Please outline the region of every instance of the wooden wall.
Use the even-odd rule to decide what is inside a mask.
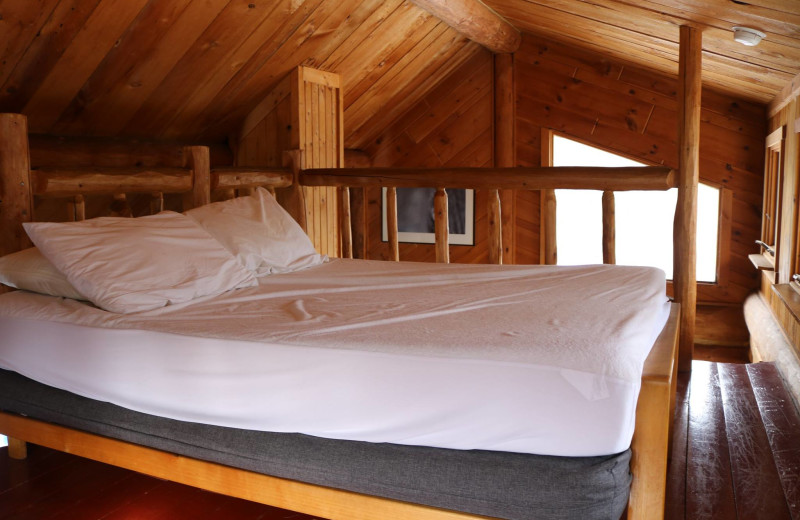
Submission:
[[[783,166],[783,178],[782,219],[779,233],[780,239],[778,246],[781,250],[780,255],[788,261],[780,263],[787,265],[779,274],[779,279],[774,281],[766,272],[761,279],[761,293],[793,348],[797,365],[800,366],[800,294],[797,290],[800,286],[788,283],[792,275],[800,270],[800,266],[791,266],[792,252],[798,248],[800,240],[797,221],[800,204],[797,195],[800,182],[800,96],[794,94],[783,107],[772,112],[768,124],[768,131],[774,131],[782,126],[786,127],[785,151],[782,158]],[[770,358],[765,361],[778,361]],[[778,285],[772,285],[777,280]]]
[[[515,58],[517,164],[536,167],[542,162],[542,130],[548,128],[568,137],[650,164],[677,166],[677,79],[602,57],[584,49],[553,43],[527,33]],[[700,181],[722,189],[728,205],[723,216],[718,284],[700,284],[698,322],[703,321],[698,342],[739,345],[748,343],[740,305],[748,294],[758,288],[758,278],[746,256],[757,250],[753,241],[759,237],[766,114],[766,106],[737,99],[707,89],[703,91]],[[377,166],[434,166],[445,165],[478,166],[491,163],[492,97],[492,60],[486,52],[471,59],[386,130],[367,150]],[[538,263],[540,247],[540,200],[537,192],[519,192],[516,196],[515,263]],[[485,197],[479,194],[476,200],[476,246],[450,246],[454,262],[486,261]],[[380,201],[378,192],[369,195],[369,258],[387,258],[388,246],[380,241]],[[401,244],[401,260],[432,260],[432,246]]]
[[[303,167],[309,168],[342,167],[344,158],[342,121],[343,106],[339,75],[303,67],[298,67],[270,92],[245,119],[238,135],[233,137],[235,152],[236,164],[240,166],[282,166],[284,159],[284,151],[297,149],[302,153]],[[303,187],[306,203],[306,230],[318,252],[332,256],[339,256],[340,247],[336,188],[324,187]]]

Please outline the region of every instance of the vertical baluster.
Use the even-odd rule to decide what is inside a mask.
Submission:
[[[340,229],[342,248],[341,254],[343,258],[353,258],[353,251],[352,228],[351,218],[350,193],[348,186],[339,187],[339,195],[340,201],[339,205],[340,225]]]
[[[387,207],[387,223],[388,239],[390,247],[390,258],[394,261],[399,261],[398,219],[397,210],[397,196],[395,187],[388,187],[386,195]]]
[[[604,191],[602,197],[602,220],[603,242],[603,264],[616,264],[615,249],[615,197],[613,191]]]
[[[82,221],[86,219],[85,212],[85,201],[83,195],[77,195],[73,197],[72,206],[75,221]]]
[[[547,265],[557,265],[557,247],[556,224],[556,201],[555,190],[549,189],[547,190],[542,190],[542,200],[544,207],[544,224],[542,232],[543,238],[542,242],[543,254],[543,263]]]
[[[489,262],[498,265],[503,263],[502,221],[501,212],[501,204],[499,190],[494,189],[488,191],[488,203],[487,207],[489,230]]]
[[[122,193],[118,193],[113,195],[113,199],[111,204],[110,209],[111,216],[124,217],[132,217],[132,211],[128,203],[127,199],[126,194]]]
[[[150,196],[152,196],[150,204],[150,210],[151,214],[156,214],[164,210],[164,200],[162,192],[155,192]]]
[[[444,188],[437,188],[434,200],[435,222],[435,240],[436,262],[441,263],[449,263],[449,234],[448,211],[448,201],[447,194]]]

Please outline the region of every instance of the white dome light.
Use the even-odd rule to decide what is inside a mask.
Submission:
[[[737,26],[733,27],[734,35],[734,40],[746,46],[755,46],[759,44],[762,39],[766,37],[766,34],[758,30],[746,27]]]

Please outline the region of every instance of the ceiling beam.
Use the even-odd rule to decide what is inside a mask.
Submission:
[[[430,13],[473,41],[487,48],[495,53],[513,53],[520,47],[521,37],[519,30],[498,14],[479,0],[410,0],[414,4]]]
[[[773,117],[796,97],[800,96],[800,74],[798,74],[784,87],[768,105],[768,117]]]

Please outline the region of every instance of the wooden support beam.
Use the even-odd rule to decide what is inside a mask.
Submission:
[[[30,184],[30,164],[27,128],[27,119],[24,115],[3,113],[0,117],[0,221],[3,225],[0,229],[0,256],[18,251],[30,247],[31,243],[23,229],[22,223],[31,221],[33,208]]]
[[[445,189],[440,187],[436,191],[434,198],[435,236],[436,263],[449,263],[449,228],[448,205],[448,198]]]
[[[520,47],[521,37],[519,30],[498,14],[479,0],[410,0],[415,4],[441,20],[454,29],[473,41],[480,44],[495,53],[513,53]]]
[[[637,190],[666,190],[675,186],[674,172],[668,167],[565,167],[470,168],[375,168],[367,170],[356,168],[326,168],[303,170],[299,178],[300,184],[306,186],[381,186],[483,189],[515,189],[530,190],[553,189],[587,189],[620,191]]]
[[[697,295],[696,270],[697,199],[699,176],[700,116],[701,103],[702,33],[693,27],[680,26],[680,35],[678,140],[679,159],[678,194],[674,230],[674,286],[675,300],[681,304],[679,367],[680,371],[690,371],[693,354]]]
[[[602,211],[603,261],[604,264],[616,264],[615,251],[615,200],[613,191],[604,191],[602,197]]]
[[[515,109],[514,58],[512,54],[495,54],[494,62],[494,166],[503,168],[516,167],[515,124]],[[516,213],[516,193],[512,190],[503,190],[499,195],[499,208],[500,213],[499,228],[501,240],[496,244],[491,242],[490,259],[492,263],[513,264],[515,250],[514,237]],[[500,255],[498,261],[493,261],[493,249],[500,247]]]
[[[183,148],[183,166],[192,170],[192,187],[191,191],[185,193],[183,199],[183,210],[185,211],[208,204],[211,199],[211,183],[210,152],[208,147],[202,146],[188,146]]]
[[[390,258],[394,261],[399,261],[399,249],[398,226],[397,201],[396,187],[388,187],[386,195],[387,209],[386,207],[387,217],[387,228],[388,240],[390,248]]]
[[[291,186],[293,181],[293,176],[291,170],[284,168],[260,168],[243,166],[245,167],[232,167],[214,168],[211,172],[211,191],[233,189],[239,189],[247,187],[283,188]]]
[[[178,193],[186,192],[192,190],[192,178],[190,172],[181,168],[118,168],[112,169],[106,168],[93,167],[89,168],[43,168],[30,172],[34,195],[49,197],[62,197],[91,194],[136,193],[149,193],[153,192]]]

